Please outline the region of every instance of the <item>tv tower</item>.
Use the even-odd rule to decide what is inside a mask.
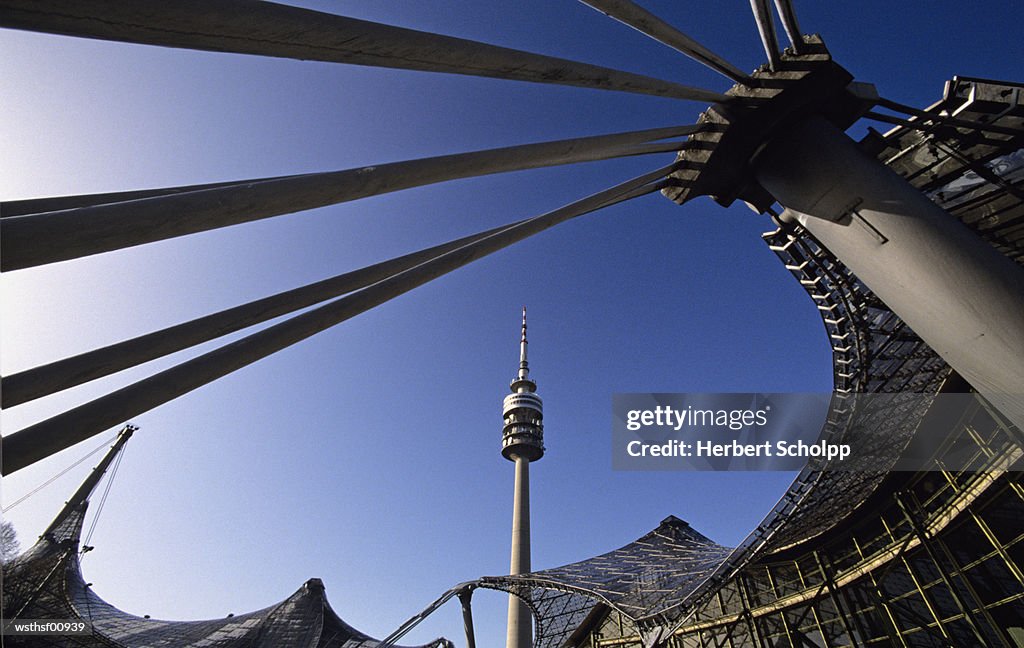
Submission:
[[[545,449],[543,443],[543,411],[542,400],[536,393],[536,383],[530,379],[527,357],[527,334],[526,311],[524,306],[523,313],[519,371],[510,384],[511,393],[503,400],[503,413],[502,456],[515,463],[515,475],[510,574],[515,575],[529,572],[531,568],[530,547],[529,467],[530,462],[538,460],[543,456]],[[530,648],[532,644],[532,620],[530,611],[524,602],[514,595],[510,595],[509,600],[506,648]]]

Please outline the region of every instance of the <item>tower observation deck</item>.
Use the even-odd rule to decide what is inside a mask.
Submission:
[[[543,408],[542,399],[536,393],[536,383],[530,378],[527,356],[527,334],[526,311],[525,306],[523,310],[522,332],[520,344],[520,363],[517,375],[510,383],[511,393],[505,397],[503,404],[503,415],[504,423],[502,439],[502,455],[511,461],[516,461],[519,456],[531,462],[538,460],[543,456],[545,449],[543,443]]]

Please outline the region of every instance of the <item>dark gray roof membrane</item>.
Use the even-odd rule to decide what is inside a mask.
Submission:
[[[284,601],[257,611],[218,619],[195,621],[168,621],[135,616],[120,610],[100,598],[84,580],[79,559],[79,543],[87,502],[54,524],[52,532],[41,538],[27,551],[4,567],[4,589],[3,608],[5,620],[16,618],[80,619],[90,622],[93,629],[92,636],[34,637],[19,639],[5,637],[11,646],[114,646],[128,648],[170,648],[190,646],[211,648],[375,648],[379,642],[345,623],[331,608],[320,579],[311,579]],[[421,648],[448,648],[452,645],[447,639],[439,638]]]

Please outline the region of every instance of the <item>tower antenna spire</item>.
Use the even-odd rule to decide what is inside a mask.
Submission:
[[[522,330],[520,346],[520,363],[518,377],[520,380],[527,379],[529,374],[529,370],[527,356],[528,341],[527,340],[527,323],[526,306],[522,307]]]

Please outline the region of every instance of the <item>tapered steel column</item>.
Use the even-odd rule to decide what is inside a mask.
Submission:
[[[574,61],[506,48],[469,40],[392,26],[277,3],[246,0],[176,0],[172,2],[140,2],[136,0],[0,0],[0,26],[91,38],[172,47],[413,70],[450,73],[613,90],[702,101],[731,101],[730,96],[635,74]]]
[[[90,498],[97,485],[124,446],[138,428],[129,424],[122,429],[106,454],[72,496],[66,501],[64,506],[51,523],[41,535],[44,536],[55,531],[58,526],[73,512],[79,508],[83,503]]]
[[[777,70],[781,61],[774,20],[767,0],[750,0],[751,9],[756,21],[760,36],[771,70]]]
[[[467,648],[476,648],[475,634],[473,620],[471,604],[472,594],[472,587],[469,587],[459,592],[458,597],[460,601],[463,615],[464,628],[467,644]]]
[[[529,458],[517,455],[513,457],[515,462],[515,474],[512,541],[510,568],[510,575],[528,573],[531,569],[529,477]],[[511,595],[509,599],[506,648],[529,648],[532,644],[532,620],[531,613],[524,601]]]
[[[0,381],[0,404],[6,408],[48,395],[196,345],[355,290],[361,289],[441,255],[500,232],[508,225],[399,257],[245,304],[68,358],[3,377]]]
[[[754,163],[757,180],[790,212],[785,216],[793,217],[837,257],[966,380],[1016,425],[1024,426],[1024,271],[887,167],[862,152],[848,137],[822,118],[812,118],[770,142]]]
[[[487,237],[399,273],[350,295],[340,298],[223,346],[89,402],[3,437],[2,474],[7,475],[103,431],[116,424],[169,401],[300,341],[480,258],[577,216],[658,190],[665,185],[659,181],[677,167],[673,164],[618,185],[546,214],[528,219]],[[513,442],[521,437],[513,426],[506,426]]]
[[[750,84],[750,76],[693,39],[630,0],[581,0],[586,4],[619,21],[707,66],[739,83]]]
[[[247,181],[151,197],[2,219],[3,235],[0,239],[0,270],[9,271],[51,263],[262,219],[347,202],[385,193],[462,178],[602,159],[678,151],[684,143],[653,141],[699,131],[699,126],[680,126],[524,145],[417,159],[323,173],[303,174],[263,180]]]

